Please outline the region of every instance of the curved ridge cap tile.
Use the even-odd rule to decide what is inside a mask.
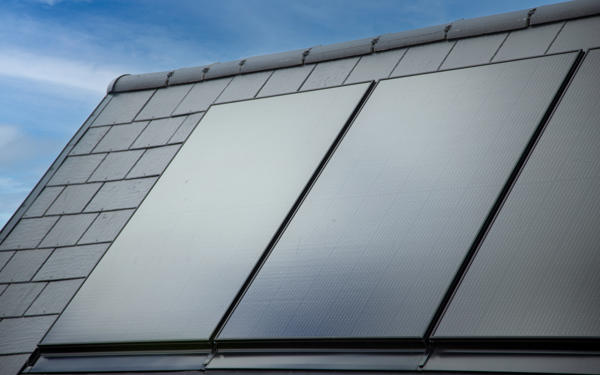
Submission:
[[[169,80],[169,85],[173,85],[189,83],[197,82],[203,80],[205,72],[212,66],[216,64],[209,65],[191,67],[187,67],[174,70]]]
[[[304,55],[308,49],[300,49],[296,50],[266,55],[256,56],[245,59],[244,63],[241,67],[241,73],[254,72],[295,66],[303,64]]]
[[[546,23],[600,14],[600,1],[596,0],[574,0],[576,1],[571,1],[547,5],[537,7],[530,20],[530,24],[533,25]]]
[[[113,86],[113,92],[118,92],[131,91],[155,88],[166,87],[170,72],[164,71],[166,72],[158,72],[134,75],[125,75],[116,80]]]
[[[413,45],[422,44],[444,40],[446,37],[446,31],[449,25],[438,25],[417,29],[385,34],[380,36],[374,47],[375,52],[404,47]]]
[[[238,59],[240,60],[231,61],[223,63],[217,63],[209,66],[207,70],[204,75],[204,79],[209,79],[240,74],[241,66],[244,61],[243,59]]]
[[[114,92],[116,82],[121,78],[125,76],[127,76],[130,74],[123,74],[119,76],[118,76],[111,80],[107,87],[107,94]]]
[[[305,59],[305,63],[311,63],[360,55],[371,54],[374,42],[378,38],[374,37],[338,43],[323,46],[322,44],[311,48]]]
[[[510,30],[522,29],[527,27],[530,9],[522,10],[475,18],[458,20],[452,23],[447,35],[447,39],[455,39],[488,34]]]

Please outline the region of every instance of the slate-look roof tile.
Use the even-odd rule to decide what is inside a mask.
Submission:
[[[73,185],[67,186],[49,208],[46,213],[48,215],[52,215],[74,213],[80,213],[94,195],[97,192],[101,185],[100,183],[88,183],[90,184]]]
[[[25,213],[23,217],[31,217],[42,216],[48,208],[54,201],[62,191],[65,187],[59,186],[55,187],[46,187],[38,196]]]
[[[41,249],[37,250],[21,250],[14,253],[14,255],[6,265],[0,270],[0,283],[30,281],[51,253],[51,249]]]
[[[549,51],[550,53],[566,51],[577,49],[586,49],[600,46],[600,16],[585,18],[568,21],[567,22],[552,45]]]
[[[19,354],[17,355],[0,355],[0,367],[5,375],[17,375],[22,367],[25,363],[29,356],[28,354]]]
[[[120,123],[127,123],[132,121],[152,95],[155,90],[147,90],[124,94],[114,93],[110,101],[95,120],[91,126],[110,125]]]
[[[156,180],[156,178],[145,178],[141,179],[137,179],[109,182],[105,183],[100,190],[86,208],[85,212],[131,208],[136,208],[150,189]]]
[[[179,149],[179,145],[172,145],[163,147],[148,149],[132,169],[127,176],[129,178],[133,178],[150,176],[163,174],[162,173]]]
[[[127,150],[133,143],[148,124],[147,120],[123,125],[113,126],[107,133],[93,150],[95,152],[101,152],[112,151]]]
[[[81,285],[84,279],[75,279],[71,280],[66,280],[51,282],[50,281],[26,312],[26,315],[31,315],[54,314],[61,313],[64,308]]]
[[[134,209],[130,209],[126,210],[123,210],[100,213],[92,224],[79,241],[79,244],[89,244],[103,242],[113,241],[119,232],[133,213]]]
[[[59,248],[55,250],[35,276],[33,280],[53,280],[73,278],[87,277],[97,262],[104,253],[108,247],[108,244],[94,244],[92,245],[87,245]]]
[[[57,185],[77,183],[82,183],[86,181],[104,158],[107,154],[92,154],[94,155],[74,156],[67,157],[63,163],[48,183],[48,185]]]
[[[391,77],[436,71],[453,47],[454,42],[449,42],[443,41],[414,47],[410,47],[400,62],[391,74]]]
[[[89,181],[102,181],[123,179],[144,152],[143,150],[133,150],[129,151],[113,152],[108,154],[89,179]]]
[[[4,267],[9,261],[12,257],[15,252],[13,251],[3,251],[1,252],[0,253],[0,276],[3,269]]]
[[[110,126],[104,126],[100,127],[89,128],[75,146],[70,153],[70,155],[74,155],[85,154],[90,153],[93,149],[106,133],[110,128]]]
[[[370,55],[362,56],[360,60],[348,78],[345,82],[346,84],[360,82],[362,81],[375,80],[389,77],[392,71],[406,52],[406,49],[397,49],[399,50],[394,50],[377,53]]]
[[[187,95],[173,113],[175,115],[201,111],[206,111],[209,107],[223,91],[228,84],[230,83],[232,78],[231,77],[208,81],[197,83],[195,84]]]
[[[331,86],[341,85],[351,72],[360,58],[355,57],[350,58],[319,63],[318,63],[305,82],[302,86],[302,90],[316,89]]]
[[[263,86],[271,74],[271,71],[266,71],[260,72],[235,76],[233,79],[217,99],[217,103],[253,98]]]
[[[44,237],[47,234],[58,219],[58,217],[45,217],[41,218],[22,219],[15,227],[7,237],[0,245],[0,250],[20,249],[35,248]]]
[[[4,318],[7,317],[17,317],[22,316],[40,293],[44,287],[46,283],[40,283],[12,284],[0,295],[0,317]]]
[[[193,85],[191,83],[186,85],[182,85],[172,86],[160,89],[159,88],[135,119],[137,120],[144,120],[170,116],[173,111],[181,102],[191,89]]]
[[[0,322],[0,354],[25,353],[33,351],[40,340],[58,315],[48,315],[46,316],[30,317],[22,318],[2,319]]]
[[[151,121],[148,125],[136,140],[132,146],[132,148],[141,148],[146,147],[159,146],[167,144],[169,140],[185,119],[185,116],[180,116],[178,117],[174,117],[156,120]]]
[[[187,116],[186,118],[169,141],[169,143],[176,143],[185,142],[189,135],[194,129],[203,116],[203,113],[198,113]]]
[[[275,70],[273,74],[259,92],[258,97],[268,96],[294,92],[298,91],[300,87],[304,82],[315,66],[314,64],[313,64]]]
[[[98,214],[85,214],[61,216],[56,224],[40,244],[40,247],[47,247],[68,246],[76,244],[79,239],[87,229]]]
[[[553,23],[510,32],[509,36],[502,45],[493,60],[497,61],[513,59],[536,55],[543,55],[547,50],[561,28],[562,23]]]
[[[498,34],[495,34],[479,36],[465,39],[458,40],[441,67],[441,69],[447,69],[487,63],[491,60],[500,47],[502,43],[507,37],[507,33],[502,33]]]

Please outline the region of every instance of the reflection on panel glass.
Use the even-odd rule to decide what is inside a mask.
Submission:
[[[222,331],[219,338],[384,337],[421,337],[457,269],[509,175],[574,60],[574,54],[568,54],[383,81],[377,87]]]
[[[461,336],[492,337],[504,336],[537,337],[600,337],[600,84],[600,50],[594,50],[586,57],[535,148],[477,254],[436,332],[437,337]]]
[[[197,340],[207,340],[214,329],[324,155],[360,100],[368,85],[363,84],[338,88],[215,106],[211,108],[58,321],[45,339],[43,344]]]

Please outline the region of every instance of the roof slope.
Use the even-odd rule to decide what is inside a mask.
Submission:
[[[353,41],[172,71],[117,77],[109,86],[107,95],[77,132],[41,180],[0,233],[0,372],[7,375],[19,373],[39,342],[132,215],[211,104],[349,84],[357,82],[429,72],[600,46],[600,1],[581,0],[485,17],[458,21],[448,24]]]

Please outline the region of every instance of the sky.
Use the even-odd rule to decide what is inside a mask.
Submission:
[[[532,0],[411,0],[301,0],[223,0],[215,1],[193,0],[3,0],[0,9],[0,228],[5,224],[104,95],[108,83],[115,77],[125,73],[145,73],[233,60],[241,58],[375,36],[382,34],[447,23],[457,19],[476,17],[533,7],[558,1]]]

